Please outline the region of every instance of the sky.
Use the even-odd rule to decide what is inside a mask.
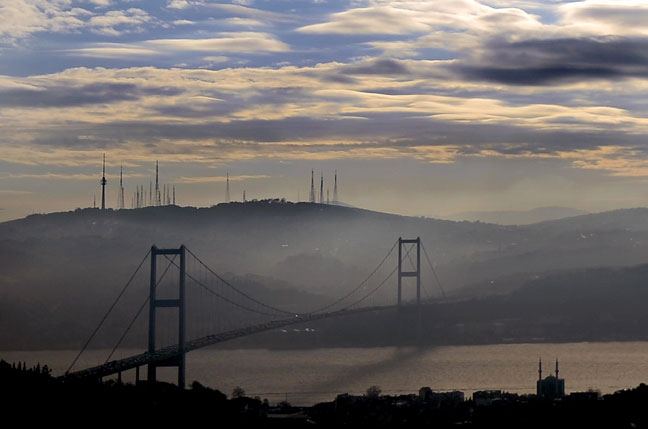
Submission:
[[[208,207],[225,201],[228,175],[232,200],[280,198],[308,202],[313,174],[317,192],[323,179],[325,200],[333,198],[334,176],[337,171],[339,201],[362,208],[411,216],[448,217],[454,213],[475,210],[525,210],[545,206],[564,206],[595,212],[648,205],[648,3],[644,1],[528,1],[238,0],[227,2],[193,0],[0,0],[0,222],[35,214],[73,210],[101,204],[102,156],[106,157],[106,207],[118,209],[121,172],[125,207],[132,208],[137,189],[149,193],[158,163],[160,188],[175,189],[178,206]]]

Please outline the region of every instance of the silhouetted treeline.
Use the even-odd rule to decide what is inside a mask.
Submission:
[[[648,428],[648,386],[641,384],[636,388],[602,396],[588,392],[571,394],[558,400],[549,400],[531,395],[503,394],[493,401],[481,404],[472,399],[464,400],[462,396],[439,394],[381,395],[379,387],[373,386],[363,396],[338,395],[334,400],[307,407],[292,407],[286,401],[273,406],[266,400],[246,397],[244,391],[235,389],[230,399],[221,392],[194,382],[188,390],[166,383],[123,384],[112,380],[107,382],[87,381],[71,382],[52,377],[46,366],[26,368],[24,364],[11,364],[0,360],[0,389],[4,422],[22,426],[63,424],[67,427],[154,425],[161,427],[198,425],[219,427],[282,428],[320,427],[325,428],[351,427],[374,428],[447,428],[460,426],[474,428]]]
[[[264,418],[267,404],[259,399],[242,397],[228,399],[225,394],[194,382],[189,389],[181,389],[174,385],[166,383],[149,384],[145,382],[137,384],[121,383],[111,380],[106,382],[90,381],[68,381],[51,376],[46,366],[26,369],[24,364],[10,364],[2,360],[0,364],[0,391],[2,395],[3,418],[5,423],[12,422],[21,425],[62,423],[68,425],[91,427],[104,427],[110,424],[119,424],[119,427],[147,423],[167,427],[171,423],[195,424],[209,422],[214,426],[225,421],[245,427],[256,424]]]

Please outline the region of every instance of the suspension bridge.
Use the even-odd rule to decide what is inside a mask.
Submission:
[[[152,246],[94,330],[62,378],[66,380],[100,380],[104,377],[116,375],[121,379],[122,372],[135,369],[136,381],[140,382],[140,368],[147,367],[147,382],[156,381],[158,367],[177,367],[179,387],[185,387],[185,354],[194,350],[235,339],[299,324],[353,314],[416,306],[420,309],[422,299],[421,264],[421,250],[424,254],[441,294],[445,295],[422,240],[418,237],[414,239],[399,238],[374,269],[360,282],[338,298],[318,307],[299,312],[264,302],[252,296],[250,291],[217,273],[185,246],[163,249]],[[147,293],[140,297],[141,302],[104,363],[83,369],[72,369],[132,286],[142,274],[147,259],[150,263]],[[148,347],[144,352],[120,359],[111,359],[115,352],[139,321],[143,325],[141,316],[148,306]],[[385,286],[397,276],[396,304],[394,304],[394,292]],[[390,257],[397,249],[397,264],[389,264]],[[415,294],[408,287],[415,287]]]

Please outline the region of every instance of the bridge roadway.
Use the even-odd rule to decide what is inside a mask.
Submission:
[[[194,350],[230,340],[266,331],[306,322],[319,320],[344,315],[350,315],[374,311],[381,311],[397,308],[397,305],[341,310],[333,312],[314,314],[298,314],[291,318],[282,319],[216,334],[210,335],[189,341],[185,343],[185,353]],[[98,379],[152,363],[161,365],[167,362],[173,362],[181,353],[176,344],[155,351],[151,353],[147,352],[119,360],[114,360],[101,365],[65,374],[59,377],[65,380]]]

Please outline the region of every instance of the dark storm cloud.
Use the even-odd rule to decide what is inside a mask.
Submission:
[[[10,89],[0,90],[0,106],[7,107],[55,107],[59,108],[125,101],[133,101],[145,96],[171,96],[180,94],[185,91],[178,88],[158,87],[141,88],[133,84],[121,83],[94,83],[78,87],[70,86],[58,86],[35,89]]]
[[[500,40],[489,43],[480,57],[458,62],[448,67],[466,78],[516,85],[547,85],[563,81],[572,81],[598,79],[617,79],[648,76],[648,39],[601,38],[597,39],[580,39],[569,39],[529,40],[521,42],[510,43]]]

